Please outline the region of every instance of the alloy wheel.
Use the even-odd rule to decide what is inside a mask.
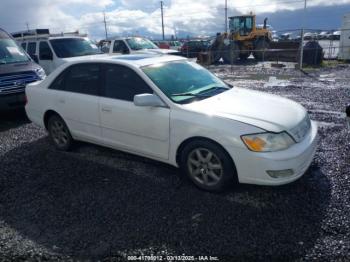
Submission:
[[[188,157],[187,165],[190,176],[195,180],[202,185],[209,186],[213,186],[219,183],[223,175],[223,166],[220,159],[215,153],[208,149],[204,148],[197,148],[192,150]]]

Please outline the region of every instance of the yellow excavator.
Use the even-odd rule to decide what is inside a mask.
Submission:
[[[209,64],[218,62],[222,58],[227,63],[232,63],[238,59],[245,60],[253,53],[254,58],[260,61],[266,59],[267,51],[272,40],[272,35],[270,31],[267,27],[267,18],[265,18],[263,28],[257,28],[256,23],[256,16],[251,13],[249,15],[229,17],[229,32],[222,33],[218,33],[214,41],[208,49],[206,60]]]

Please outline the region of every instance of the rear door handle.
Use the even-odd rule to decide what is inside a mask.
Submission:
[[[112,112],[112,109],[108,107],[102,107],[101,111],[105,113],[109,113]]]

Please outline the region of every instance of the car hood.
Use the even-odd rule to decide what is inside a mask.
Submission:
[[[41,68],[40,66],[35,63],[31,61],[29,61],[27,62],[12,63],[6,64],[0,64],[0,75],[4,74],[15,73],[19,73],[27,71],[31,71],[36,70]]]
[[[179,52],[177,50],[167,49],[143,49],[145,50],[140,50],[136,51],[136,53],[149,54],[174,54]]]
[[[266,93],[238,88],[232,88],[232,89],[210,98],[184,105],[184,107],[190,110],[211,115],[230,119],[246,123],[258,127],[267,131],[276,132],[289,131],[293,129],[307,117],[307,112],[304,107],[297,103],[288,99]]]

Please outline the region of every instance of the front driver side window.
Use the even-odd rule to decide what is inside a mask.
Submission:
[[[43,41],[41,41],[39,45],[39,59],[42,60],[52,60],[53,58],[53,54],[50,47],[47,42]]]
[[[104,95],[105,97],[117,99],[129,101],[133,101],[135,95],[140,94],[149,93],[153,93],[153,91],[148,85],[136,72],[129,68],[124,66],[118,65],[105,65],[105,88]]]

